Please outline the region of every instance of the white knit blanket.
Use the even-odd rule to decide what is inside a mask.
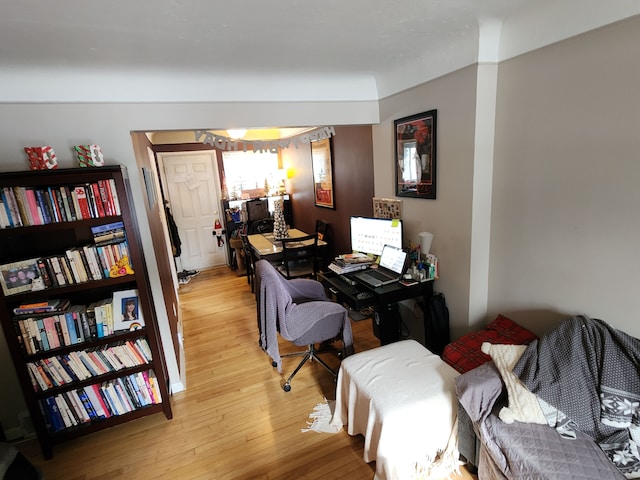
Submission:
[[[332,417],[327,425],[327,407],[317,406],[312,415],[314,421],[310,428],[319,431],[339,431],[345,424],[350,435],[362,434],[365,438],[363,458],[367,462],[376,461],[375,480],[440,479],[445,478],[458,469],[457,428],[457,412],[455,392],[455,379],[459,373],[414,340],[405,340],[353,355],[343,360],[338,376],[335,407]]]

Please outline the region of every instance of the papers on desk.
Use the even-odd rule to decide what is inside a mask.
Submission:
[[[329,265],[329,269],[336,273],[340,275],[357,271],[362,270],[367,268],[371,265],[372,261],[370,257],[368,262],[362,261],[355,263],[350,263],[346,262],[339,257],[335,257],[337,258]]]

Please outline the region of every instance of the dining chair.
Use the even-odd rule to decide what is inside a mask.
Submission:
[[[318,256],[318,267],[319,271],[325,271],[328,266],[331,262],[330,263],[328,256],[328,252],[332,249],[328,246],[331,241],[331,231],[330,224],[323,220],[317,219],[315,226],[315,231],[318,235],[318,240],[323,241],[327,244],[327,248],[319,249]]]
[[[244,261],[246,267],[247,283],[250,285],[252,294],[254,291],[254,284],[255,264],[255,260],[252,252],[252,248],[249,242],[247,234],[240,234],[241,238],[243,247]]]
[[[282,244],[282,263],[276,268],[286,279],[299,278],[309,278],[316,279],[318,271],[318,234],[314,233],[301,237],[292,237],[281,240]]]

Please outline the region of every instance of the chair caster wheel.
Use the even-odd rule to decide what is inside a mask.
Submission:
[[[285,383],[283,386],[283,389],[285,392],[289,392],[291,389],[291,385],[289,383]]]
[[[273,368],[277,367],[277,363],[274,361],[272,361],[272,367],[275,367]]]

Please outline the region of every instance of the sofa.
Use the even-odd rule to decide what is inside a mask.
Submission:
[[[635,441],[640,440],[640,341],[602,321],[584,316],[576,316],[566,319],[539,339],[534,340],[528,345],[503,345],[484,341],[480,350],[492,360],[466,372],[456,378],[456,393],[460,406],[459,417],[467,416],[478,441],[477,469],[479,479],[609,479],[640,478],[640,462]]]

